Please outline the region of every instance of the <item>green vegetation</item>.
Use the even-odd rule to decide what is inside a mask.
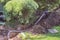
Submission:
[[[3,6],[4,5],[7,4],[5,3],[11,0],[0,0],[0,4],[1,2]]]
[[[31,0],[11,0],[7,2],[4,6],[4,12],[6,13],[4,13],[6,17],[5,20],[6,18],[7,23],[12,25],[13,24],[16,22],[18,22],[20,24],[30,24],[32,20],[33,21],[36,17],[35,18],[34,13],[37,9],[39,7],[37,3],[35,1]]]
[[[17,35],[21,38],[23,39],[21,40],[29,40],[27,39],[32,40],[60,40],[60,30],[60,26],[56,26],[58,27],[54,27],[55,30],[56,28],[59,32],[54,34],[49,33],[44,35],[45,34],[38,34],[36,35],[29,33],[26,32],[25,34],[24,32],[25,36],[22,34]]]
[[[48,9],[48,11],[52,11],[58,7],[60,3],[60,0],[34,0],[39,4],[39,8],[40,10],[44,10]]]
[[[60,0],[0,0],[1,5],[2,4],[4,8],[3,7],[4,11],[4,15],[7,17],[5,17],[6,21],[6,24],[11,26],[11,25],[15,26],[14,25],[18,24],[16,25],[21,24],[27,25],[31,23],[35,20],[36,16],[34,13],[37,11],[35,10],[44,10],[48,9],[48,11],[52,11],[58,7],[59,7],[60,3]],[[30,33],[27,33],[27,32],[23,34],[19,34],[19,37],[23,39],[21,40],[60,40],[60,26],[54,28],[57,29],[59,32],[55,34],[51,34],[49,33],[44,35],[42,34],[35,35]],[[17,24],[15,24],[15,23],[16,23]]]
[[[16,21],[17,23],[18,24],[22,24],[27,25],[31,23],[37,18],[35,14],[33,14],[37,11],[35,10],[47,10],[48,8],[48,11],[52,11],[58,7],[60,3],[60,0],[0,0],[0,4],[1,2],[4,7],[4,15],[7,17],[5,17],[7,25],[10,24],[8,25],[12,24],[10,25],[15,25]]]

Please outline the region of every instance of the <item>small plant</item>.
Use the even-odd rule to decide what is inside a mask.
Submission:
[[[33,0],[11,0],[7,2],[4,6],[4,15],[7,17],[5,17],[7,24],[13,24],[14,26],[15,23],[20,24],[26,24],[24,25],[29,24],[35,19],[36,15],[35,17],[34,13],[37,9],[39,7],[37,3]]]

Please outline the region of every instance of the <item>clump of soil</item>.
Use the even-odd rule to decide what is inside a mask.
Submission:
[[[34,25],[32,29],[32,32],[35,33],[40,33],[38,34],[43,33],[47,33],[47,30],[43,27],[40,25]]]

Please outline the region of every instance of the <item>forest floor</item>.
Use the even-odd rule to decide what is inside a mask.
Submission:
[[[26,29],[25,29],[26,27],[20,25],[19,27],[16,28],[21,31],[20,29],[21,29],[21,28],[19,29],[19,27],[22,27],[22,29],[24,29],[26,31],[21,33],[13,33],[9,35],[12,36],[12,38],[7,39],[8,37],[7,37],[8,31],[7,30],[5,31],[5,30],[0,30],[0,40],[60,40],[60,26],[57,26],[57,25],[60,25],[60,10],[58,10],[59,12],[53,12],[53,13],[51,13],[49,15],[44,18],[43,18],[43,20],[39,22],[39,24],[38,25],[35,25],[31,27],[31,26]],[[46,29],[51,29],[52,27],[54,27],[54,29],[57,29],[59,31],[58,33],[52,34],[51,33],[47,33],[47,30]],[[4,27],[0,27],[0,29],[4,29],[5,26]],[[5,28],[5,29],[8,29],[9,30],[10,29],[11,30],[10,28]],[[55,25],[56,27],[54,27]],[[43,34],[43,33],[45,33]],[[15,34],[15,35],[14,35]],[[14,36],[13,35],[14,35]]]

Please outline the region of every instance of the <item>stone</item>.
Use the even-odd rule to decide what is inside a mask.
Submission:
[[[51,34],[57,33],[59,32],[55,29],[48,29],[48,32],[53,33]]]

